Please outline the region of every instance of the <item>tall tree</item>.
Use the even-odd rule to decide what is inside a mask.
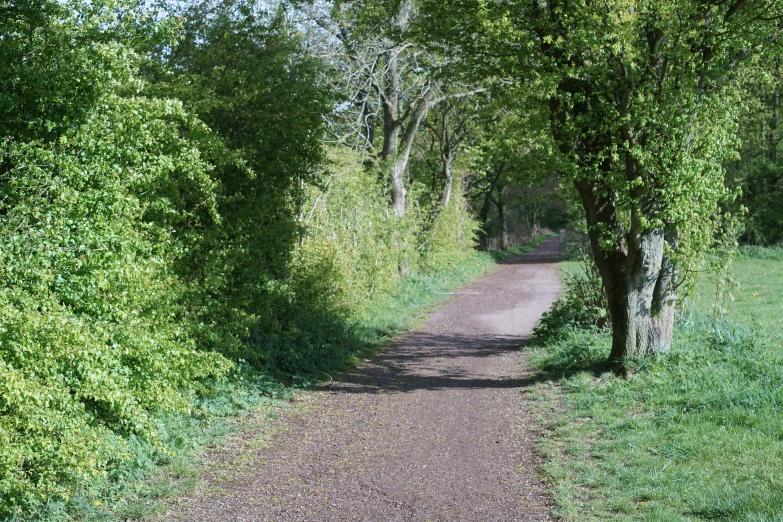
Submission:
[[[779,129],[780,115],[780,92],[783,85],[783,74],[778,56],[768,60],[761,61],[748,69],[748,73],[738,86],[744,101],[744,108],[740,121],[740,134],[742,142],[739,160],[727,163],[727,179],[729,184],[742,188],[742,203],[746,208],[744,240],[758,244],[774,244],[783,241],[783,168],[778,151],[781,141]]]
[[[521,187],[534,185],[547,179],[558,168],[551,156],[551,139],[546,132],[547,127],[542,119],[543,112],[541,103],[520,104],[512,111],[505,107],[515,99],[516,91],[510,90],[492,98],[492,103],[482,109],[475,121],[477,137],[474,144],[473,174],[469,177],[471,198],[481,226],[479,233],[479,248],[487,249],[490,229],[490,216],[493,204],[497,211],[499,235],[502,239],[505,220],[499,216],[505,213],[507,205],[506,197],[509,192],[518,193]]]
[[[392,208],[400,219],[405,216],[406,192],[405,175],[419,127],[431,105],[436,102],[437,85],[427,64],[431,58],[420,50],[409,31],[417,11],[413,0],[399,0],[391,2],[340,4],[333,10],[330,16],[319,19],[318,23],[342,48],[340,53],[332,46],[329,58],[339,70],[336,80],[342,90],[350,92],[349,103],[341,107],[354,123],[343,137],[352,143],[357,138],[371,160],[380,162],[388,172]],[[381,144],[376,143],[376,126],[380,128]],[[350,106],[359,111],[347,110]]]
[[[440,200],[440,206],[444,208],[448,206],[451,200],[454,179],[453,168],[455,159],[469,137],[475,133],[475,126],[479,113],[479,104],[477,99],[458,99],[445,99],[423,123],[432,139],[432,144],[437,147],[443,184],[443,188]]]
[[[219,348],[244,349],[249,344],[261,344],[260,338],[295,308],[280,288],[290,275],[291,254],[301,231],[297,221],[307,183],[317,183],[324,151],[325,116],[330,108],[330,90],[321,82],[320,63],[304,53],[297,34],[289,30],[283,11],[273,14],[258,11],[254,2],[247,0],[204,1],[190,5],[181,14],[183,29],[177,46],[157,49],[160,59],[150,66],[149,75],[157,91],[176,97],[211,128],[211,133],[197,135],[202,153],[216,167],[213,174],[219,185],[218,212],[222,221],[207,221],[204,226],[184,231],[194,241],[183,254],[183,275],[210,289],[193,293],[193,306],[215,327],[207,334]],[[231,342],[218,338],[218,332],[227,332]]]
[[[621,364],[625,358],[668,351],[672,339],[677,288],[682,277],[711,243],[719,224],[719,204],[733,196],[724,188],[721,161],[732,155],[735,146],[737,99],[728,84],[741,61],[771,49],[777,44],[783,3],[768,0],[664,1],[641,0],[575,1],[514,0],[507,2],[483,2],[471,0],[431,0],[426,3],[426,19],[443,52],[459,53],[478,74],[502,76],[527,85],[531,93],[548,101],[552,133],[564,158],[562,174],[573,182],[581,198],[589,230],[591,249],[607,291],[613,327],[611,360]]]
[[[347,102],[341,105],[339,112],[350,124],[336,127],[341,140],[364,149],[370,162],[378,163],[388,177],[391,205],[397,217],[404,217],[406,209],[406,175],[419,130],[429,110],[445,101],[470,97],[481,89],[471,86],[458,85],[454,71],[442,74],[447,69],[441,56],[425,50],[419,40],[421,33],[415,29],[419,8],[417,0],[395,0],[345,4],[339,3],[328,17],[318,19],[319,26],[342,47],[341,52],[328,45],[322,45],[337,70],[335,80],[342,91],[350,93]]]

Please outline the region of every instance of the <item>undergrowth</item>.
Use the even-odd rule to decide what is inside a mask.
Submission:
[[[7,520],[53,522],[67,520],[99,521],[148,519],[165,511],[164,499],[184,494],[198,485],[203,448],[219,446],[224,438],[242,425],[237,418],[275,407],[285,406],[286,400],[298,389],[334,377],[329,373],[306,373],[284,384],[269,373],[259,372],[246,362],[240,362],[231,379],[202,383],[198,394],[193,400],[192,413],[161,415],[154,420],[160,438],[155,445],[142,438],[133,438],[126,450],[130,457],[113,467],[107,476],[89,483],[68,503],[51,502]],[[435,273],[416,273],[398,282],[389,292],[370,301],[365,310],[345,327],[337,341],[349,343],[350,350],[339,365],[332,361],[330,372],[350,367],[373,355],[396,335],[416,326],[423,313],[431,309],[453,289],[493,267],[491,256],[474,251],[448,269]]]
[[[613,520],[678,521],[721,520],[751,522],[783,521],[783,387],[783,355],[780,334],[783,265],[764,254],[740,257],[734,267],[741,284],[735,304],[720,323],[710,317],[715,283],[705,278],[680,316],[671,354],[641,362],[632,380],[594,371],[608,357],[611,341],[607,331],[565,327],[562,335],[553,337],[533,354],[532,363],[546,376],[560,385],[544,384],[538,387],[551,436],[543,439],[541,448],[547,458],[546,471],[553,481],[559,516],[570,521]]]
[[[742,259],[758,259],[783,260],[783,246],[778,245],[778,246],[769,247],[753,246],[741,246],[738,250],[739,257]]]

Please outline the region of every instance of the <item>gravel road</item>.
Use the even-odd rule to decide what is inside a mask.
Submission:
[[[458,291],[446,306],[429,316],[424,326],[399,338],[379,356],[335,382],[307,395],[298,412],[281,416],[273,433],[268,428],[245,432],[243,441],[213,456],[204,488],[173,503],[166,521],[380,521],[480,521],[551,521],[551,501],[540,478],[524,388],[530,377],[524,367],[524,354],[518,349],[541,315],[555,299],[561,283],[555,269],[558,241],[551,238],[538,249],[503,263],[498,269]]]

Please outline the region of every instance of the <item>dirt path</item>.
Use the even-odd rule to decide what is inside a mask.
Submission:
[[[430,316],[425,326],[398,339],[381,356],[310,397],[311,407],[286,417],[267,445],[249,444],[239,455],[216,457],[216,465],[224,471],[207,478],[213,485],[176,503],[167,520],[207,521],[498,521],[551,521],[549,501],[538,475],[523,387],[527,378],[519,345],[555,298],[560,284],[555,268],[558,240],[545,242],[537,251],[515,258],[470,286],[462,288],[448,305]]]

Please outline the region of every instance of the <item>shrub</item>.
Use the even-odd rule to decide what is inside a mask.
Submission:
[[[477,222],[466,209],[466,203],[463,190],[459,183],[459,180],[455,180],[455,188],[449,205],[442,209],[437,207],[430,225],[425,230],[420,239],[421,265],[424,271],[436,272],[449,269],[461,263],[468,256],[477,244],[476,238],[479,226]]]
[[[177,242],[174,232],[177,223],[191,218],[190,210],[174,197],[181,189],[200,196],[200,204],[209,206],[212,187],[208,167],[179,134],[180,125],[196,125],[176,102],[135,97],[121,98],[112,95],[102,99],[83,125],[63,135],[56,146],[8,141],[0,144],[0,162],[11,175],[2,188],[1,211],[0,292],[0,439],[0,514],[50,501],[67,501],[74,486],[104,475],[111,465],[128,457],[122,450],[126,437],[156,438],[155,412],[187,411],[193,383],[201,378],[225,375],[231,365],[220,356],[197,351],[187,325],[175,310],[182,287],[171,269]]]
[[[544,313],[533,332],[538,343],[542,344],[563,339],[569,335],[572,330],[581,330],[594,328],[603,329],[611,326],[606,295],[602,282],[595,266],[589,256],[583,252],[583,260],[580,266],[581,272],[576,274],[566,273],[563,288],[559,299],[555,302],[550,310]]]

